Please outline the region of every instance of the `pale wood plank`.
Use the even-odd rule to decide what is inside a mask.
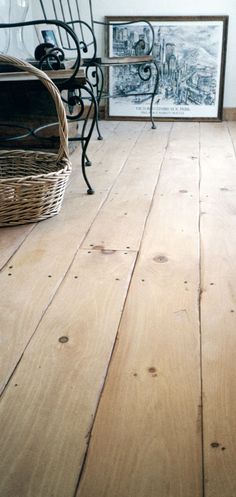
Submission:
[[[35,225],[26,225],[22,226],[18,226],[9,228],[1,228],[0,231],[0,270],[9,260],[19,247],[24,241],[30,233],[34,226]]]
[[[98,399],[104,380],[109,359],[111,353],[136,255],[135,253],[121,253],[110,251],[97,251],[93,252],[80,250],[63,284],[40,325],[3,397],[0,407],[1,433],[0,456],[0,495],[6,497],[69,497],[74,495],[78,476],[87,446],[88,433],[91,427]],[[67,336],[69,340],[66,344],[58,341],[61,336]]]
[[[112,249],[116,248],[122,250],[126,249],[138,250],[144,226],[148,213],[161,166],[166,149],[171,128],[171,123],[159,123],[157,132],[150,129],[150,123],[147,123],[145,129],[137,142],[135,147],[129,157],[125,167],[117,179],[111,191],[109,196],[104,204],[84,241],[83,247],[101,247]]]
[[[106,198],[107,192],[117,175],[124,165],[128,154],[135,143],[144,125],[143,123],[135,123],[131,133],[127,136],[128,123],[120,123],[119,128],[119,134],[107,141],[98,153],[101,164],[101,168],[91,167],[94,181],[99,183],[102,189],[92,196],[81,193],[81,179],[74,168],[73,178],[68,187],[62,210],[58,216],[42,222],[38,224],[22,246],[12,258],[0,275],[0,328],[1,352],[2,358],[0,368],[0,391],[3,389],[13,371],[37,325],[63,279],[68,268],[74,256],[99,209]],[[105,175],[103,171],[105,161],[109,161],[109,172]],[[73,155],[73,163],[76,164],[79,154],[77,150]],[[120,145],[119,135],[123,139],[123,149]],[[82,189],[84,193],[84,184]]]
[[[119,340],[114,354],[92,434],[87,460],[78,491],[77,497],[202,497],[201,454],[201,415],[199,319],[198,302],[199,295],[198,172],[198,124],[186,125],[177,124],[171,137],[170,154],[166,157],[145,234],[140,256],[135,270],[119,332]],[[171,141],[176,144],[176,157]],[[186,142],[191,143],[185,154]]]
[[[116,131],[119,126],[120,121],[109,121],[99,120],[99,126],[103,140],[98,140],[96,126],[94,129],[89,145],[89,153],[92,149],[93,153],[98,152],[99,148],[103,147],[105,142],[109,137],[110,135]]]
[[[92,163],[92,167],[88,167],[87,172],[89,179],[94,187],[96,195],[110,189],[117,176],[124,166],[129,154],[134,146],[139,136],[145,127],[145,123],[140,122],[131,127],[129,122],[115,122],[111,127],[109,132],[109,127],[103,123],[104,133],[105,138],[101,141],[97,140],[96,130],[94,130],[93,136],[88,147],[88,157]],[[85,184],[82,178],[81,169],[81,148],[77,147],[72,155],[72,164],[73,168],[69,186],[66,191],[66,196],[70,195],[70,185],[72,185],[73,191],[86,195],[86,191]]]
[[[5,265],[17,250],[18,248],[24,241],[35,225],[23,225],[14,227],[0,229],[0,269]],[[115,122],[111,122],[102,121],[100,124],[101,131],[104,138],[104,140],[102,141],[97,140],[97,135],[95,131],[89,147],[89,152],[91,152],[91,156],[94,157],[98,150],[102,148],[105,142],[117,128],[119,123],[114,121]],[[72,159],[74,166],[71,182],[74,182],[77,175],[79,175],[77,179],[77,188],[81,183],[81,173],[75,165],[76,163],[80,163],[80,158],[81,150],[79,149],[76,153]],[[70,193],[69,188],[66,192],[67,197]],[[83,191],[84,185],[81,185],[81,191]]]
[[[201,125],[201,190],[202,212],[201,220],[202,272],[202,303],[201,308],[202,348],[204,404],[204,448],[206,497],[233,497],[236,493],[236,474],[235,470],[236,450],[236,431],[235,427],[236,409],[236,373],[235,358],[236,338],[235,334],[236,326],[236,199],[236,161],[232,144],[225,123],[216,125]]]
[[[234,151],[236,151],[236,121],[231,121],[227,123],[228,128],[231,139],[234,147]]]
[[[102,141],[103,144],[101,148],[96,147],[95,152],[93,152],[92,143],[88,148],[89,157],[92,161],[93,166],[89,169],[88,174],[92,184],[93,184],[97,193],[105,190],[109,190],[116,177],[124,165],[130,153],[135,146],[138,139],[142,134],[145,127],[145,122],[132,122],[132,123],[123,121],[119,123],[112,133],[112,139]]]

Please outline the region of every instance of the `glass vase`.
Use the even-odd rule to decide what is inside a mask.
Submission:
[[[27,49],[25,45],[23,34],[23,30],[22,26],[17,28],[9,28],[9,40],[7,50],[6,52],[7,54],[23,60],[30,58],[31,56]],[[9,23],[15,23],[24,22],[29,8],[29,0],[0,0],[2,2],[6,1],[9,5]]]
[[[0,23],[3,24],[9,22],[10,4],[9,0],[0,0]],[[5,54],[6,54],[9,44],[9,30],[5,28],[1,28],[0,31],[0,53]]]

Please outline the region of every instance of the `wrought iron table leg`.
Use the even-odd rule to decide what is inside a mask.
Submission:
[[[155,65],[156,72],[156,76],[155,83],[152,96],[151,98],[150,111],[150,118],[152,125],[152,129],[156,129],[156,127],[153,116],[153,106],[155,97],[157,93],[159,82],[159,70],[156,62],[154,61],[153,60],[154,67]]]
[[[103,140],[103,137],[100,132],[99,121],[98,117],[97,115],[96,123],[97,135],[98,133],[97,139],[99,140]]]
[[[82,132],[81,134],[82,138],[81,143],[82,149],[83,151],[86,142],[86,138],[84,141],[85,131],[85,129],[87,124],[87,120],[85,120],[85,126],[82,127]],[[91,167],[92,165],[92,163],[89,158],[86,151],[85,152],[84,162],[86,167]]]
[[[98,110],[96,119],[96,123],[97,137],[98,140],[103,140],[103,136],[101,135],[99,123],[99,107],[101,98],[103,91],[103,84],[101,88],[98,92],[97,95],[97,102]]]
[[[93,88],[95,93],[96,91],[97,109],[97,114],[95,123],[98,136],[97,137],[98,140],[103,140],[103,137],[100,131],[99,120],[99,107],[104,88],[104,75],[101,67],[100,64],[93,61],[91,66],[88,66],[86,70],[86,75],[88,79],[88,82],[92,90]],[[95,81],[94,83],[92,82],[90,77],[89,76],[89,71],[91,68],[91,76]]]
[[[86,153],[85,159],[86,163],[86,167],[88,167],[92,166],[92,163],[89,159]]]
[[[90,101],[90,107],[82,128],[82,134],[81,138],[82,142],[82,160],[81,158],[82,173],[85,181],[88,187],[87,193],[90,195],[94,193],[94,191],[87,177],[86,171],[87,159],[88,161],[87,152],[87,148],[91,138],[97,118],[98,111],[98,107],[96,98],[91,88],[90,84],[83,87],[82,90],[88,93]],[[86,130],[88,122],[92,108],[93,108],[92,121],[88,134],[86,136]]]
[[[83,149],[82,152],[82,160],[81,164],[82,168],[82,173],[85,181],[88,187],[87,194],[90,195],[94,194],[94,191],[87,177],[86,170],[86,154]]]

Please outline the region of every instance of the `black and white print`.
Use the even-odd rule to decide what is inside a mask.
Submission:
[[[152,53],[159,70],[159,83],[154,105],[154,115],[165,118],[217,118],[219,111],[219,102],[222,97],[222,60],[224,25],[223,21],[217,20],[170,20],[160,21],[152,21],[155,35]],[[136,96],[128,97],[128,101],[121,97],[126,93],[141,93],[150,92],[155,80],[142,81],[137,72],[137,65],[126,65],[112,68],[110,74],[110,90],[115,97],[110,104],[110,115],[149,116],[150,96]],[[135,55],[136,47],[146,52],[151,45],[152,36],[151,29],[145,24],[140,23],[131,25],[110,26],[110,40],[109,55],[117,57]]]

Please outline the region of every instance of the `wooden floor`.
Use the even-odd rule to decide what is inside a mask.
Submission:
[[[96,192],[95,196],[87,196],[79,168],[80,150],[72,155],[74,170],[60,215],[38,224],[0,230],[0,342],[1,346],[0,459],[0,497],[236,497],[236,145],[236,123],[159,123],[156,131],[150,130],[150,123],[104,122],[102,126],[104,141],[93,139],[90,149],[93,166],[88,173]]]

